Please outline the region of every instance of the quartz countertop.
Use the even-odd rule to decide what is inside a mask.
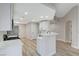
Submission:
[[[22,45],[21,41],[18,39],[14,40],[9,40],[0,42],[0,48],[2,48],[3,46],[3,48],[16,45]]]
[[[13,56],[21,56],[22,54],[22,44],[20,40],[18,39],[14,40],[10,40],[4,41],[0,43],[0,53],[1,51],[0,55]]]
[[[58,35],[58,33],[54,32],[50,32],[46,33],[42,33],[39,35],[44,36],[54,35]]]

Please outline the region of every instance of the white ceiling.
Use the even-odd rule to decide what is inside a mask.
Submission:
[[[16,3],[18,4],[14,4],[14,17],[13,17],[15,21],[15,22],[20,21],[24,21],[25,22],[33,20],[36,21],[40,20],[40,16],[44,16],[43,20],[44,19],[52,19],[56,9],[56,17],[62,17],[66,15],[73,7],[77,5],[76,3],[41,3],[43,4],[37,3]],[[23,13],[28,12],[28,14],[26,15]],[[20,20],[20,18],[25,18],[22,20]],[[45,18],[45,16],[48,16],[48,18]]]
[[[23,21],[25,20],[30,21],[32,20],[37,21],[40,19],[40,16],[44,16],[43,19],[52,19],[54,14],[55,14],[55,10],[47,7],[48,6],[43,5],[39,3],[17,3],[19,4],[14,4],[14,20],[17,21],[15,22],[20,21],[20,18],[24,18]],[[28,12],[28,14],[26,15],[23,13]],[[48,16],[48,18],[44,17],[47,16]],[[23,20],[21,20],[21,21],[22,21]]]
[[[75,6],[79,4],[75,3],[53,3],[55,4],[51,3],[46,3],[48,4],[42,4],[45,5],[50,8],[52,8],[50,9],[55,8],[56,12],[56,17],[63,17]],[[54,6],[55,7],[53,7],[53,6]]]
[[[63,3],[59,4],[56,4],[56,16],[59,17],[64,17],[73,7],[77,5],[76,3]]]

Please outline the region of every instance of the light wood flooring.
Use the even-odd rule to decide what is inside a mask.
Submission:
[[[66,43],[61,41],[56,41],[56,52],[55,56],[79,56],[79,49],[72,48],[70,43]]]
[[[65,43],[61,41],[56,41],[56,54],[53,56],[79,56],[79,49],[72,48],[70,45],[72,44],[68,43]],[[28,39],[24,38],[22,39],[21,39],[23,43],[23,56],[41,56],[37,53],[36,48],[36,40],[35,39],[33,40]]]

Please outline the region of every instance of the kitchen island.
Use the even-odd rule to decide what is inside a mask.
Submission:
[[[20,40],[21,39],[17,39],[15,40],[10,40],[4,41],[0,43],[0,56],[22,56],[22,44]]]
[[[55,54],[56,52],[56,35],[59,35],[57,33],[51,32],[49,33],[44,33],[40,34],[40,35],[37,39],[37,51],[40,55],[45,56],[50,56]]]

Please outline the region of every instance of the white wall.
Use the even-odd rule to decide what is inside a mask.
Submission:
[[[9,3],[5,4],[7,3],[1,3],[0,6],[0,31],[8,31],[12,29],[12,24],[11,26],[12,19],[12,15],[11,12],[12,14],[11,9],[11,4]]]
[[[57,23],[58,27],[58,30],[59,34],[57,38],[59,39],[60,37],[62,41],[66,41],[67,40],[66,33],[66,25],[67,21],[72,21],[72,39],[71,46],[75,48],[78,48],[79,50],[79,6],[75,6],[75,7],[71,9],[67,15],[62,18],[61,19],[63,20]],[[64,23],[63,21],[64,19]],[[63,32],[63,30],[64,30],[64,31]]]
[[[64,41],[66,42],[70,42],[68,41],[72,40],[72,38],[70,39],[69,40],[69,36],[71,36],[73,35],[68,33],[70,35],[68,36],[67,36],[67,32],[68,32],[67,27],[68,29],[67,24],[70,20],[72,22],[73,19],[76,19],[76,8],[75,7],[73,8],[63,17],[64,23],[64,35],[63,33],[64,37]],[[72,30],[71,29],[71,31],[72,31]],[[70,31],[69,30],[69,32],[70,32]]]
[[[75,23],[76,18],[77,20],[77,7],[72,8],[70,11],[69,11],[67,15],[66,15],[62,18],[58,18],[57,20],[59,21],[56,21],[56,27],[57,25],[56,29],[57,28],[56,32],[60,33],[59,34],[57,37],[57,39],[64,41],[67,41],[66,32],[66,24],[68,21],[72,21],[73,19],[72,26],[74,26],[74,28],[76,28],[76,25],[73,25],[73,21]],[[75,36],[76,38],[76,32],[75,34],[76,30],[77,29],[73,29],[75,30],[72,30],[74,34],[72,36],[73,43],[75,38],[76,40]],[[74,44],[75,44],[75,43],[74,42]]]
[[[39,28],[37,23],[30,23],[26,24],[19,24],[19,37],[21,38],[25,38],[36,39],[38,35],[38,30]]]
[[[63,18],[57,18],[56,21],[56,28],[55,32],[57,32],[58,33],[57,38],[57,40],[65,41],[65,37],[64,34],[65,34],[64,31],[65,33],[64,24],[65,20],[64,22]]]
[[[72,21],[72,47],[79,48],[79,45],[78,40],[79,42],[78,33],[79,29],[78,28],[79,24],[78,26],[79,20],[78,22],[79,15],[78,17],[79,13],[78,12],[79,8],[78,10],[79,7],[75,7],[73,10],[73,14],[72,18],[73,16]]]
[[[38,35],[38,30],[39,28],[37,23],[28,23],[30,24],[26,24],[26,33],[27,37],[34,39],[36,39],[36,38]]]
[[[64,18],[65,22],[65,26],[66,26],[66,22],[70,20],[71,22],[72,20],[72,34],[69,35],[72,35],[72,42],[71,43],[72,47],[76,47],[74,48],[78,47],[79,44],[78,43],[79,39],[78,41],[77,34],[78,36],[77,32],[78,33],[77,29],[78,23],[77,24],[78,20],[78,16],[79,18],[78,13],[78,7],[77,6],[73,8],[72,7],[72,11],[71,9],[70,11]],[[65,36],[65,40],[67,41],[68,40],[66,35]],[[65,33],[66,34],[66,30]]]

